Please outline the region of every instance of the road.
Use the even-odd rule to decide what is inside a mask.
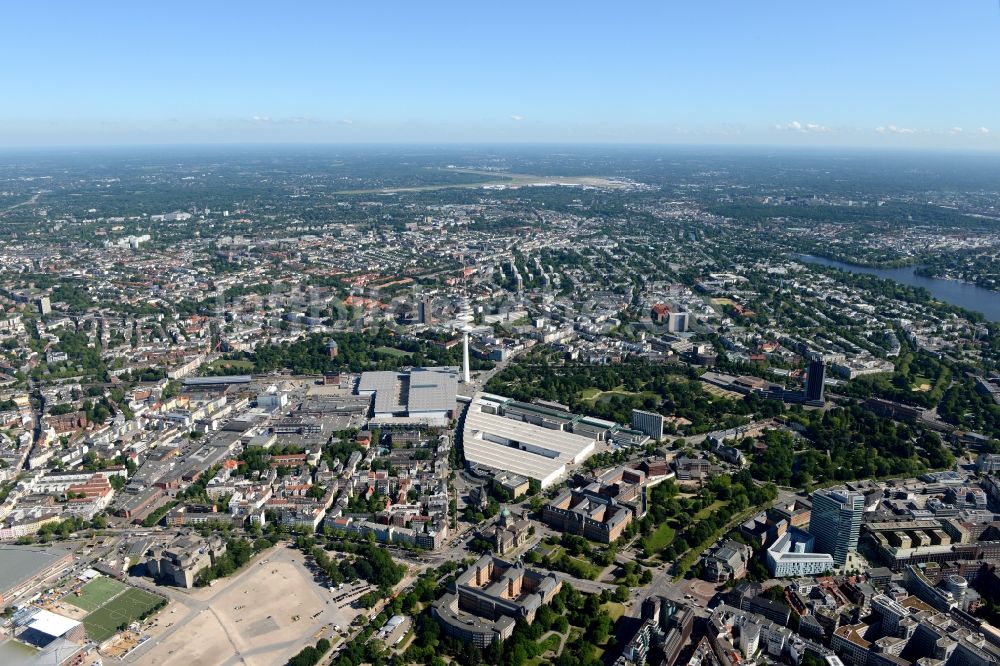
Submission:
[[[458,393],[462,396],[470,397],[480,390],[497,374],[508,367],[517,357],[527,351],[526,349],[510,353],[506,359],[496,363],[493,368],[473,373],[471,384],[460,384]]]
[[[28,206],[36,204],[43,191],[39,191],[27,200],[16,204],[11,205],[7,207],[0,211],[0,215],[14,210],[20,207]]]

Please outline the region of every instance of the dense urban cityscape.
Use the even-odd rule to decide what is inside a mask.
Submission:
[[[426,664],[735,666],[739,664],[971,666],[1000,663],[1000,289],[997,281],[1000,162],[988,155],[641,147],[278,147],[8,153],[0,161],[0,663],[40,664]]]

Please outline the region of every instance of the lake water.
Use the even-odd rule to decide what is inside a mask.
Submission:
[[[970,310],[981,313],[990,321],[1000,321],[1000,292],[985,289],[973,284],[952,280],[926,277],[915,274],[915,267],[879,269],[860,266],[810,255],[796,255],[799,259],[805,262],[819,264],[854,273],[873,275],[911,286],[924,288],[938,300]]]

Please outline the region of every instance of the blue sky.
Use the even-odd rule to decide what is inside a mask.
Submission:
[[[905,0],[802,2],[761,1],[633,2],[542,1],[260,2],[172,2],[13,2],[5,4],[0,49],[0,146],[261,142],[605,142],[897,147],[1000,150],[1000,6],[996,0],[931,1]]]

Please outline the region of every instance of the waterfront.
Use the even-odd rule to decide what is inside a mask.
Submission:
[[[916,267],[909,267],[882,269],[861,266],[810,255],[795,255],[798,259],[805,262],[823,265],[855,273],[872,275],[911,286],[924,288],[938,300],[973,311],[981,313],[991,321],[1000,321],[1000,292],[985,289],[974,284],[952,280],[927,277],[916,274]]]

